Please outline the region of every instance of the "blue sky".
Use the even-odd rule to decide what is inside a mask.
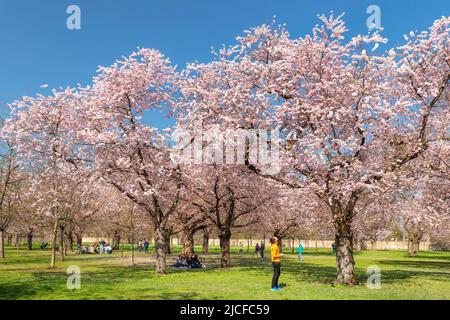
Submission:
[[[373,3],[381,8],[381,23],[390,42],[388,46],[398,45],[403,39],[402,35],[412,30],[425,30],[440,16],[450,16],[450,0],[430,0],[426,1],[402,0],[320,0],[239,0],[216,1],[200,0],[193,1],[179,0],[26,0],[0,0],[0,115],[5,116],[7,112],[7,104],[24,95],[33,95],[37,93],[48,93],[51,88],[62,86],[85,85],[89,83],[99,65],[109,65],[116,59],[129,54],[139,46],[159,49],[182,69],[190,61],[206,61],[211,58],[210,48],[233,44],[236,36],[241,35],[243,30],[264,23],[271,23],[275,14],[279,23],[285,23],[293,36],[301,36],[309,32],[317,22],[317,14],[330,12],[345,13],[349,34],[367,33],[367,7]],[[73,3],[81,8],[81,30],[69,30],[66,26],[67,17],[66,8]],[[156,115],[152,122],[158,126],[163,126],[168,122]],[[49,89],[40,88],[41,84],[49,84]]]

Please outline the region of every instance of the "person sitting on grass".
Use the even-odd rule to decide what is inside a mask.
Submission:
[[[280,286],[279,288],[278,281],[280,276],[281,270],[281,259],[284,255],[285,254],[281,253],[278,245],[278,238],[274,236],[270,239],[271,247],[271,258],[274,274],[273,272],[272,282],[272,286],[271,290],[274,291],[280,291]]]
[[[87,254],[88,252],[88,250],[86,246],[81,245],[80,247],[79,245],[79,250],[80,254]]]
[[[112,252],[112,247],[108,244],[107,243],[104,249],[104,253],[107,254],[111,254]]]

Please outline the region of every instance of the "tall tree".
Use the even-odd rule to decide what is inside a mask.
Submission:
[[[443,18],[435,22],[428,32],[423,32],[403,46],[383,54],[374,53],[379,45],[387,41],[376,32],[366,36],[356,36],[344,43],[344,35],[347,30],[342,18],[320,16],[323,25],[314,28],[311,35],[295,39],[283,28],[274,29],[266,25],[254,28],[238,39],[237,46],[222,49],[215,61],[205,64],[192,64],[187,69],[182,91],[185,102],[180,121],[199,121],[205,130],[218,125],[224,130],[229,128],[252,129],[262,128],[281,129],[279,145],[281,156],[279,163],[281,170],[278,174],[268,175],[261,171],[261,166],[247,161],[248,169],[292,188],[305,189],[327,206],[335,228],[337,284],[355,284],[352,223],[356,213],[355,208],[362,194],[383,186],[381,181],[391,175],[397,175],[402,166],[424,156],[432,144],[440,143],[448,127],[443,120],[448,119],[449,45],[449,18]]]

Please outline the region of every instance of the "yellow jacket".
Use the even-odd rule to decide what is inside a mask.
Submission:
[[[281,257],[279,248],[277,244],[276,243],[271,245],[271,258],[272,262],[281,262]]]

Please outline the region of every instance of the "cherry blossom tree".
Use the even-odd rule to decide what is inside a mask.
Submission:
[[[18,208],[20,200],[19,197],[20,191],[20,181],[21,179],[17,169],[14,147],[10,143],[6,142],[6,145],[0,147],[1,148],[6,151],[0,155],[0,259],[5,258],[4,245],[4,234],[18,216]]]
[[[251,173],[245,172],[238,166],[194,165],[189,173],[192,183],[189,189],[195,197],[190,203],[201,212],[216,229],[220,241],[221,257],[221,267],[231,267],[230,248],[230,243],[233,230],[250,226],[258,221],[257,212],[262,209],[264,204],[268,202],[272,197],[269,187],[269,183],[263,179]]]
[[[356,213],[355,208],[363,194],[383,187],[382,180],[392,175],[397,175],[400,168],[406,164],[426,155],[431,145],[439,142],[449,129],[443,120],[448,119],[448,91],[449,69],[448,49],[449,19],[443,18],[435,22],[428,32],[424,32],[403,46],[383,54],[375,54],[376,47],[387,41],[376,32],[365,36],[356,36],[344,43],[344,35],[347,30],[341,17],[331,17],[320,16],[323,25],[314,28],[311,35],[295,39],[283,28],[274,29],[266,25],[251,29],[245,36],[238,38],[237,46],[222,49],[214,61],[207,64],[193,64],[187,67],[182,91],[185,101],[181,121],[199,121],[207,129],[211,126],[220,124],[223,129],[232,128],[252,129],[259,128],[281,128],[281,172],[271,176],[263,174],[257,165],[247,163],[249,169],[292,188],[307,190],[326,205],[333,221],[335,231],[337,284],[355,284],[352,223]]]
[[[87,127],[78,133],[83,141],[92,146],[97,174],[107,183],[115,188],[148,214],[156,232],[156,248],[157,254],[156,273],[166,273],[166,255],[169,249],[167,239],[171,229],[170,220],[178,205],[182,185],[180,168],[170,161],[170,148],[165,142],[164,134],[144,123],[142,118],[144,114],[157,110],[171,110],[176,76],[174,68],[169,65],[169,60],[156,50],[142,49],[108,67],[100,67],[98,76],[94,78],[93,87],[87,89],[82,100],[82,105],[88,108],[86,115]]]
[[[209,227],[209,222],[207,216],[201,209],[197,207],[192,205],[190,199],[182,195],[182,202],[178,208],[175,214],[174,218],[176,229],[180,232],[183,245],[183,249],[182,256],[189,257],[194,254],[194,235],[198,232],[205,229]]]
[[[71,210],[71,205],[66,198],[79,182],[75,182],[80,177],[80,169],[77,165],[81,150],[79,142],[73,138],[76,130],[83,125],[77,122],[77,102],[78,96],[74,89],[68,89],[61,91],[54,90],[51,96],[24,97],[11,105],[11,116],[5,123],[2,133],[6,140],[15,145],[20,169],[25,172],[30,172],[27,191],[38,196],[33,204],[34,208],[44,221],[51,225],[52,243],[52,253],[50,267],[55,268],[57,244],[57,235],[67,214]],[[61,247],[61,259],[65,256]]]

